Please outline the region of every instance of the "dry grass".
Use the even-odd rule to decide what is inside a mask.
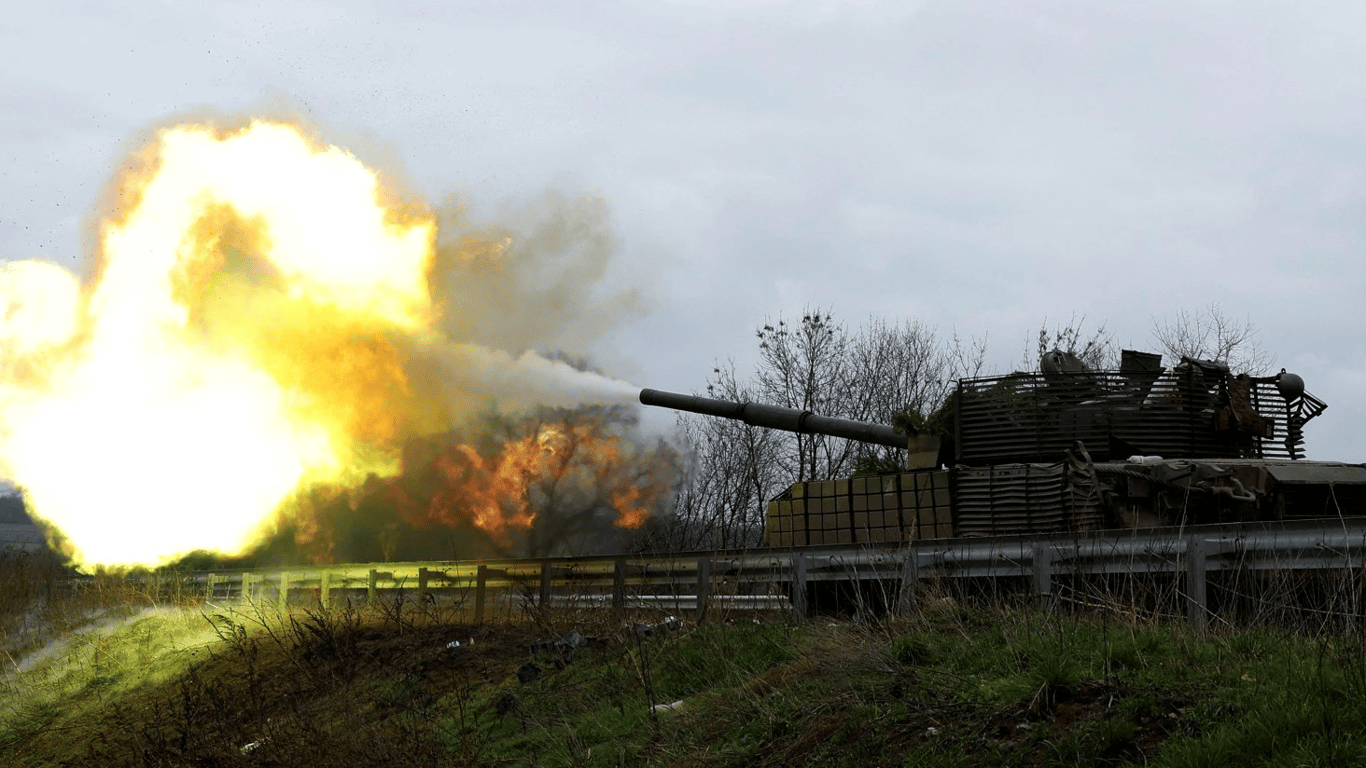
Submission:
[[[1038,605],[1016,585],[927,579],[919,583],[912,611],[892,617],[859,605],[862,621],[819,619],[799,624],[745,616],[643,637],[608,610],[542,608],[532,600],[490,601],[491,622],[474,625],[469,600],[454,592],[426,599],[396,593],[372,608],[338,594],[331,607],[242,603],[177,607],[177,581],[104,576],[67,591],[38,570],[26,576],[26,606],[13,597],[4,605],[9,638],[42,624],[67,639],[39,659],[31,629],[25,673],[5,676],[0,711],[0,764],[141,766],[204,765],[563,765],[1085,765],[1229,763],[1269,754],[1267,764],[1348,764],[1366,749],[1366,648],[1355,611],[1359,573],[1212,579],[1211,603],[1217,610],[1202,627],[1185,624],[1181,580],[1164,577],[1086,581],[1060,576],[1052,605]],[[573,630],[597,642],[573,649],[550,643]],[[683,703],[652,714],[652,705]]]

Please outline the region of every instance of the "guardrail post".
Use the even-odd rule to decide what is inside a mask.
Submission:
[[[898,612],[904,614],[909,613],[913,606],[916,586],[918,578],[918,556],[916,551],[913,547],[907,546],[903,559],[900,585],[899,586],[897,608]]]
[[[1040,541],[1033,544],[1032,551],[1032,583],[1035,602],[1047,608],[1051,608],[1053,604],[1053,598],[1051,588],[1051,583],[1053,572],[1053,559],[1054,551],[1049,543]]]
[[[330,571],[324,570],[320,577],[320,603],[323,608],[330,608]]]
[[[1185,558],[1187,608],[1188,618],[1192,624],[1203,627],[1206,622],[1208,608],[1207,603],[1207,585],[1206,572],[1207,542],[1197,536],[1187,538]]]
[[[279,575],[279,607],[282,612],[288,610],[289,573],[281,571]]]
[[[807,611],[806,598],[807,574],[808,564],[806,556],[795,552],[792,556],[792,567],[793,577],[791,599],[794,617],[799,621],[806,618]]]
[[[476,582],[475,607],[475,618],[476,624],[482,624],[484,620],[487,574],[487,566],[483,564],[477,565]]]
[[[377,605],[378,601],[377,589],[378,573],[376,569],[370,569],[368,574],[367,585],[367,603],[369,607],[373,608]]]
[[[614,562],[614,569],[612,599],[612,609],[617,616],[623,615],[625,608],[625,585],[626,559],[618,557]]]
[[[704,621],[709,603],[711,584],[711,561],[709,557],[703,556],[697,559],[696,586],[696,621],[699,625]]]
[[[548,607],[550,594],[551,580],[551,564],[547,561],[543,561],[541,565],[539,591],[539,606],[543,611]]]

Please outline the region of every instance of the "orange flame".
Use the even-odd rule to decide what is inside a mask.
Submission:
[[[616,527],[637,528],[650,516],[649,509],[668,488],[658,483],[643,485],[627,471],[628,459],[618,438],[591,421],[586,423],[567,423],[543,426],[532,436],[508,441],[489,456],[466,444],[455,445],[453,453],[437,458],[437,466],[447,486],[434,497],[426,516],[426,523],[452,526],[466,520],[505,547],[512,543],[512,532],[531,530],[541,514],[557,517],[570,528],[591,525],[591,515],[601,512],[611,515]]]
[[[529,530],[537,516],[531,511],[527,491],[529,480],[538,474],[544,459],[539,438],[534,437],[507,443],[498,455],[488,458],[482,456],[469,445],[458,445],[459,458],[443,457],[438,460],[438,468],[450,487],[433,498],[430,513],[433,518],[448,521],[458,519],[463,513],[476,526],[504,545],[510,545],[509,529]]]

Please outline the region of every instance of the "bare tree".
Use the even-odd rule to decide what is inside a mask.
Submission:
[[[799,324],[790,324],[780,316],[775,320],[768,320],[755,332],[759,342],[760,358],[755,377],[755,389],[761,400],[770,404],[828,415],[843,415],[848,412],[852,397],[851,384],[846,366],[851,346],[849,335],[842,324],[835,322],[830,311],[819,309],[805,311]],[[852,461],[853,451],[846,441],[822,435],[794,435],[787,439],[794,451],[779,451],[776,458],[781,469],[796,481],[808,481],[840,474]]]
[[[677,493],[666,546],[676,551],[709,548],[742,548],[756,545],[760,539],[767,501],[778,493],[783,481],[776,467],[777,436],[770,430],[751,426],[739,421],[679,413],[678,422],[682,441],[688,446],[685,462],[685,476]],[[707,395],[713,398],[743,402],[756,399],[754,393],[737,379],[733,361],[724,367],[717,365],[707,383]]]
[[[946,341],[940,339],[936,330],[917,320],[891,323],[879,318],[871,318],[853,339],[846,364],[849,392],[848,410],[840,415],[859,420],[893,425],[909,416],[912,427],[923,428],[925,419],[942,405],[953,389],[956,379],[980,374],[986,355],[986,339],[974,339],[967,345],[956,333]],[[866,462],[871,456],[874,464],[895,465],[901,456],[901,451],[880,446],[855,444],[853,448],[858,462]]]
[[[1172,321],[1153,318],[1152,339],[1161,346],[1164,353],[1175,360],[1184,357],[1215,360],[1227,364],[1232,372],[1265,375],[1276,363],[1275,355],[1262,349],[1257,338],[1259,331],[1249,318],[1238,320],[1227,315],[1217,303],[1212,303],[1199,310],[1179,310]]]
[[[920,424],[945,401],[957,377],[980,374],[986,354],[986,339],[965,342],[955,334],[945,342],[934,329],[917,321],[888,323],[875,317],[851,335],[829,310],[806,310],[799,323],[769,319],[756,330],[761,356],[751,384],[741,380],[732,364],[716,367],[707,381],[707,396],[741,402],[761,402],[828,415],[891,424],[911,414],[911,423]],[[768,501],[792,482],[827,479],[852,474],[858,465],[897,466],[904,461],[904,452],[821,435],[801,435],[753,427],[737,421],[680,413],[680,435],[688,446],[686,479],[676,495],[673,538],[683,548],[702,546],[747,546],[757,542]]]
[[[1034,357],[1030,360],[1030,344],[1027,343],[1023,361],[1024,370],[1036,370],[1042,357],[1050,351],[1057,350],[1075,355],[1089,370],[1100,370],[1118,368],[1119,353],[1112,335],[1103,324],[1089,334],[1085,330],[1086,317],[1074,315],[1066,324],[1056,325],[1050,330],[1046,319],[1038,331]]]

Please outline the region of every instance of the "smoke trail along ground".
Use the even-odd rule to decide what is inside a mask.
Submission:
[[[154,563],[191,550],[240,551],[281,504],[311,485],[351,486],[399,471],[402,445],[414,436],[443,431],[461,419],[472,394],[522,401],[622,402],[634,388],[523,352],[516,356],[446,335],[441,329],[444,306],[430,291],[438,233],[435,217],[423,205],[397,201],[374,173],[341,148],[318,145],[293,126],[257,121],[238,131],[184,125],[162,131],[118,188],[121,210],[101,223],[96,275],[87,286],[61,267],[41,262],[9,262],[0,272],[0,360],[0,470],[26,490],[31,508],[62,531],[86,563]],[[505,252],[513,242],[504,236],[496,245]]]

